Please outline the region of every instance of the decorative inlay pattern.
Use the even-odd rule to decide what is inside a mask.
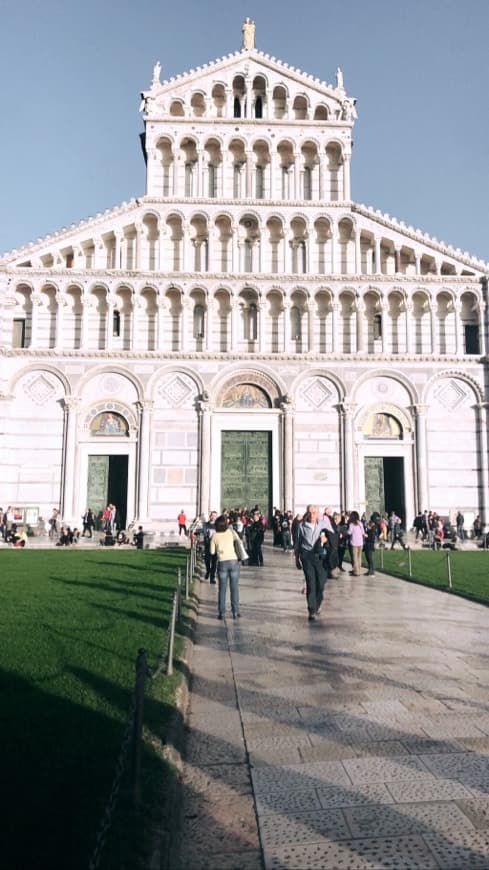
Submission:
[[[468,393],[462,386],[460,383],[452,379],[449,381],[442,384],[436,389],[434,394],[439,403],[447,410],[452,411],[461,405],[468,397]]]
[[[56,393],[56,387],[50,378],[45,374],[36,375],[36,376],[24,385],[24,390],[27,396],[36,404],[41,406],[47,403]]]
[[[310,406],[316,410],[321,410],[330,404],[333,396],[333,392],[327,385],[324,379],[320,378],[316,378],[307,380],[304,392],[304,397]]]
[[[177,374],[172,376],[161,384],[158,391],[165,404],[170,407],[178,408],[189,402],[196,392],[195,385],[191,379],[185,375],[181,374]]]

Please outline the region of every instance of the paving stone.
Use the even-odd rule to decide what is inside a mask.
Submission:
[[[393,798],[385,784],[381,783],[361,783],[354,786],[344,787],[345,786],[318,787],[316,790],[321,806],[326,809],[371,804],[393,803]]]
[[[399,804],[387,806],[356,807],[343,810],[353,837],[372,836],[395,836],[414,833],[466,830],[473,830],[473,825],[467,816],[454,802],[433,801],[421,803]]]
[[[270,749],[269,747],[260,749],[249,750],[248,755],[251,766],[271,765],[269,764],[280,765],[284,765],[288,764],[299,763],[303,760],[301,754],[301,749],[306,747],[289,747],[283,748],[276,748]]]
[[[453,754],[428,755],[424,756],[423,760],[427,768],[435,775],[451,779],[457,779],[468,784],[472,782],[477,783],[485,780],[489,780],[489,756],[479,756],[475,753],[451,753]]]
[[[292,791],[300,789],[307,789],[327,785],[352,785],[341,762],[312,762],[301,764],[289,765],[280,767],[274,766],[262,766],[251,770],[253,786],[256,793],[275,790]]]
[[[326,761],[341,760],[345,758],[350,758],[357,757],[359,753],[356,745],[345,740],[324,738],[321,742],[313,745],[302,745],[297,748],[300,756],[300,761],[305,762]]]
[[[482,830],[489,829],[489,797],[485,798],[476,798],[464,800],[457,800],[457,804],[465,815],[469,818],[476,829],[480,829]]]
[[[274,738],[280,736],[293,738],[297,736],[303,737],[307,733],[301,728],[299,723],[289,724],[266,720],[261,722],[244,722],[244,728],[246,737],[248,741],[258,738]]]
[[[472,790],[461,783],[457,781],[453,781],[421,775],[415,780],[407,780],[400,782],[386,782],[385,784],[394,801],[400,803],[421,801],[454,800],[458,798],[468,798],[473,795]]]
[[[489,737],[481,737],[477,738],[459,738],[457,742],[463,751],[469,751],[484,754],[489,754]]]
[[[262,870],[263,866],[262,856],[260,850],[244,850],[240,849],[233,853],[230,848],[228,852],[213,853],[209,853],[203,845],[200,849],[192,847],[191,842],[181,857],[181,866],[185,868],[195,868],[195,870]]]
[[[430,754],[445,753],[460,752],[464,750],[462,744],[454,740],[453,741],[437,740],[429,738],[415,737],[402,738],[402,744],[409,753],[421,755]]]
[[[414,836],[395,838],[376,838],[347,840],[337,843],[332,840],[325,840],[320,843],[305,845],[293,845],[274,850],[265,854],[265,861],[267,870],[335,870],[377,870],[377,868],[395,868],[401,870],[439,870],[439,866],[421,837]]]
[[[416,757],[407,755],[396,758],[372,758],[346,759],[343,763],[353,783],[375,781],[394,781],[416,779],[420,774],[426,774],[427,770],[422,761]]]
[[[489,834],[475,832],[446,833],[442,834],[430,833],[424,834],[423,838],[443,870],[459,870],[477,868],[489,868]]]
[[[423,728],[428,737],[445,739],[456,738],[482,737],[485,733],[479,725],[480,720],[476,717],[473,721],[462,717],[451,717],[448,713],[446,716],[433,719],[424,719],[423,724]]]
[[[267,737],[254,737],[247,739],[247,746],[249,750],[263,753],[269,750],[279,750],[289,748],[298,748],[301,744],[310,745],[309,736],[307,732],[299,732],[292,735],[288,734],[278,734]]]
[[[290,843],[308,843],[319,841],[323,838],[329,836],[333,839],[343,839],[351,836],[342,811],[329,809],[316,811],[304,812],[288,811],[282,814],[269,814],[262,817],[259,822],[261,839],[264,849],[277,848]]]
[[[280,790],[261,791],[255,795],[256,807],[259,818],[261,814],[274,813],[287,813],[295,811],[299,811],[318,810],[322,809],[320,801],[314,788],[305,788],[292,791]]]

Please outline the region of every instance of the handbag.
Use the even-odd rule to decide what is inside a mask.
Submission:
[[[234,532],[234,540],[233,540],[235,552],[238,560],[242,562],[247,561],[249,557],[247,552],[240,537]]]

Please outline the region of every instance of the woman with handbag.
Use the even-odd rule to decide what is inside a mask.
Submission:
[[[222,620],[225,616],[227,587],[229,581],[232,614],[234,619],[240,618],[239,605],[239,588],[240,562],[235,545],[236,541],[243,546],[237,534],[229,525],[226,516],[219,516],[215,522],[215,531],[210,542],[210,554],[217,554],[218,596],[218,619]]]

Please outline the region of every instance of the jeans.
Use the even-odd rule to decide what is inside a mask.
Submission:
[[[228,581],[230,586],[231,608],[233,615],[239,614],[239,587],[240,565],[239,560],[226,560],[224,561],[219,561],[217,565],[218,581],[219,585],[218,592],[218,609],[219,615],[224,616],[226,608],[226,597]]]

